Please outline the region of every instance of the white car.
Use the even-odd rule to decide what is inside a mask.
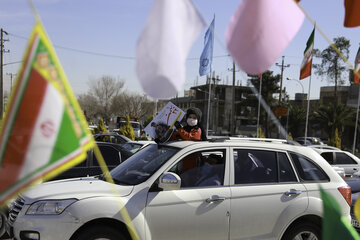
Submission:
[[[319,190],[319,185],[337,200],[344,216],[350,221],[351,189],[326,161],[318,154],[309,148],[287,144],[244,140],[225,140],[217,139],[213,141],[180,141],[157,145],[149,145],[110,172],[115,184],[108,183],[102,178],[92,178],[72,179],[43,183],[32,188],[20,195],[12,205],[7,224],[7,231],[17,239],[26,239],[57,240],[131,239],[127,226],[132,225],[141,240],[155,240],[170,239],[174,240],[193,239],[219,240],[224,239],[320,239],[322,216],[322,202]],[[125,206],[130,220],[126,220],[124,213]]]
[[[342,151],[342,150],[336,148],[332,149],[325,148],[321,149],[317,148],[312,148],[316,151],[327,161],[330,165],[342,168],[344,169],[346,178],[347,177],[351,177],[355,173],[359,171],[360,169],[360,159],[351,153],[346,151]]]

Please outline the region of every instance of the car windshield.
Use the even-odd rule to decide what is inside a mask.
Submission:
[[[145,181],[153,174],[167,161],[177,152],[179,151],[179,149],[171,147],[154,144],[151,144],[142,150],[138,152],[114,169],[110,173],[115,183],[120,184],[132,185],[136,185]]]
[[[122,146],[133,153],[137,152],[143,145],[144,144],[129,142],[122,144]]]

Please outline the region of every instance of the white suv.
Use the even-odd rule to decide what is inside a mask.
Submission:
[[[326,148],[312,148],[316,151],[327,161],[330,165],[342,168],[344,169],[346,177],[350,177],[360,170],[360,159],[354,155],[349,152],[340,150],[341,149],[333,148],[332,149]]]
[[[110,172],[116,185],[106,182],[102,176],[49,182],[33,187],[19,197],[12,205],[7,226],[8,231],[18,240],[38,239],[45,240],[56,240],[131,239],[128,229],[119,208],[119,200],[123,203],[129,214],[132,223],[140,240],[185,239],[205,239],[209,240],[234,239],[321,239],[322,203],[319,190],[320,186],[337,200],[342,210],[342,214],[350,221],[351,190],[345,182],[321,156],[309,148],[280,143],[273,143],[243,140],[225,140],[217,139],[213,142],[206,141],[202,142],[181,141],[158,145],[149,145]],[[112,186],[118,191],[118,195],[113,195]]]

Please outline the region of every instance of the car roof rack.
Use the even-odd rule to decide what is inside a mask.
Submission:
[[[207,140],[210,142],[224,142],[226,140],[230,140],[230,137],[223,136],[225,137],[219,136],[221,137],[216,137],[214,138],[212,137]]]
[[[250,141],[259,142],[278,143],[293,145],[297,145],[299,146],[302,145],[294,141],[285,139],[281,139],[265,138],[261,138],[243,137],[231,137],[223,136],[225,137],[220,136],[218,137],[213,137],[208,140],[210,142],[223,142],[227,140],[234,141]]]

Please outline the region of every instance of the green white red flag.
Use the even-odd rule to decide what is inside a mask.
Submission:
[[[312,63],[312,53],[314,46],[314,38],[315,28],[314,28],[306,44],[306,48],[304,52],[304,57],[301,65],[300,74],[300,79],[303,79],[311,75]]]
[[[360,46],[357,53],[357,54],[355,58],[355,65],[354,70],[355,68],[354,77],[354,84],[359,84],[360,80],[359,75],[360,77]]]
[[[9,198],[14,197],[17,193],[38,180],[50,178],[85,159],[87,150],[94,146],[94,140],[88,129],[85,118],[73,93],[53,47],[40,22],[37,22],[32,32],[22,66],[18,75],[16,85],[7,108],[7,112],[1,127],[0,136],[0,205],[4,204]]]

